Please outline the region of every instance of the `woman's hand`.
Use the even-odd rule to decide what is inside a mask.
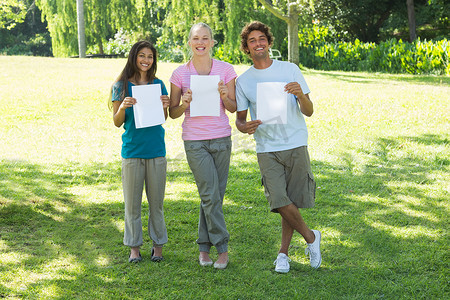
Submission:
[[[181,107],[182,106],[186,108],[189,107],[190,104],[192,100],[192,91],[190,89],[186,89],[188,90],[183,94],[181,99],[182,101]]]
[[[119,110],[124,110],[124,111],[128,108],[133,106],[133,105],[137,103],[136,99],[131,97],[126,97],[122,102],[119,108]]]
[[[161,95],[160,98],[162,103],[163,109],[167,109],[169,107],[170,103],[170,99],[168,95]]]
[[[222,100],[222,101],[226,101],[228,98],[229,92],[228,88],[221,79],[220,82],[218,84],[218,91]]]
[[[137,103],[136,99],[131,97],[127,97],[120,101],[114,101],[113,104],[113,118],[114,124],[118,127],[122,126],[125,120],[126,110],[126,109],[131,107],[135,104]]]
[[[227,110],[231,113],[235,112],[237,108],[237,106],[235,98],[235,78],[231,79],[226,85],[222,80],[219,81],[218,86],[218,91],[223,104]]]

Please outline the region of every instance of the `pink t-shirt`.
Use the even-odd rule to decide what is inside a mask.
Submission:
[[[222,101],[220,103],[220,117],[204,116],[190,117],[190,107],[187,108],[185,112],[185,117],[182,126],[183,129],[182,134],[182,140],[206,140],[231,136],[231,128],[228,117],[225,111],[225,107]],[[191,62],[180,66],[174,71],[170,79],[170,82],[182,89],[182,94],[184,94],[190,86],[190,75],[199,75]],[[219,75],[221,80],[226,84],[238,76],[237,75],[232,65],[228,63],[213,59],[211,71],[209,75]]]

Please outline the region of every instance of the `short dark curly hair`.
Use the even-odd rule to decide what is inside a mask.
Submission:
[[[271,32],[270,27],[263,23],[258,21],[254,21],[250,23],[249,23],[243,27],[243,28],[240,35],[241,39],[241,44],[240,46],[241,50],[247,54],[249,54],[248,46],[247,44],[247,40],[249,35],[252,31],[256,30],[260,31],[266,35],[269,44],[270,46],[273,42],[274,38]]]

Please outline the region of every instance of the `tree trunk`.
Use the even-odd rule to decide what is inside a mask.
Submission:
[[[298,35],[299,27],[299,13],[297,5],[291,5],[287,4],[289,5],[288,10],[288,16],[289,20],[288,25],[288,60],[293,63],[297,65],[299,64],[299,39]]]
[[[35,33],[35,29],[36,21],[35,15],[36,7],[35,2],[34,0],[29,9],[30,11],[31,9],[31,17],[30,28],[32,33]]]
[[[408,16],[408,20],[410,37],[410,42],[413,42],[416,38],[416,32],[415,17],[414,4],[414,0],[406,0]]]
[[[81,58],[85,58],[86,56],[86,47],[85,34],[85,30],[84,13],[83,0],[77,0],[77,17],[78,39],[79,57]]]
[[[104,54],[104,52],[103,45],[101,37],[100,37],[98,42],[99,50],[99,54]]]
[[[267,0],[258,0],[264,7],[277,17],[286,22],[288,26],[288,59],[289,61],[298,65],[299,63],[299,40],[298,36],[299,20],[299,12],[298,3],[294,0],[289,0],[287,4],[288,12],[288,16],[282,14],[281,10],[277,8],[273,5],[271,1]]]

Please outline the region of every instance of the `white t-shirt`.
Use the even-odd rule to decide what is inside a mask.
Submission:
[[[237,111],[243,111],[250,109],[251,119],[256,121],[257,83],[262,82],[298,82],[300,85],[304,94],[309,94],[310,90],[298,66],[293,63],[275,60],[272,60],[272,65],[265,69],[257,69],[252,66],[237,79],[236,88]],[[308,134],[305,120],[295,96],[289,93],[287,107],[287,124],[261,124],[256,131],[254,135],[256,143],[256,152],[259,153],[281,151],[292,149],[307,145]]]

